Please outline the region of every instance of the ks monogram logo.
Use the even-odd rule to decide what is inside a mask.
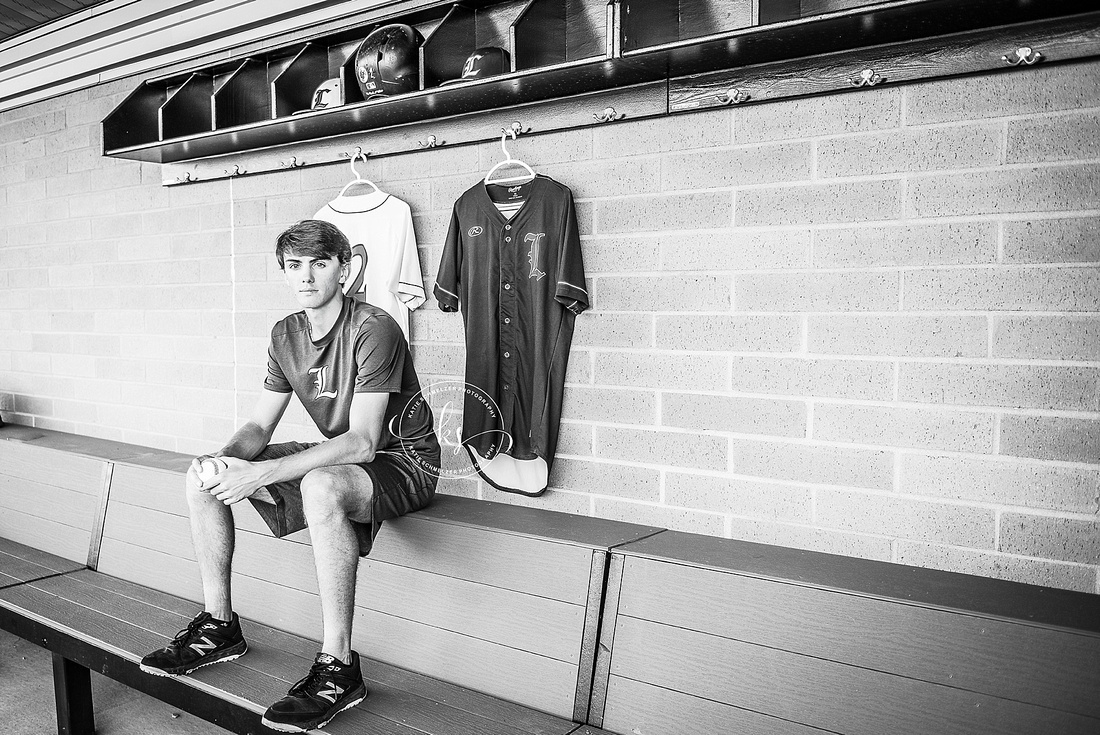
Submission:
[[[332,399],[337,397],[337,391],[326,389],[329,382],[329,366],[325,365],[320,367],[312,368],[308,371],[314,378],[314,383],[317,390],[315,395],[315,399],[326,398]]]

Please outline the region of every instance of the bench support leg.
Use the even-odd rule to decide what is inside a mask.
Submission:
[[[53,653],[54,684],[58,730],[58,735],[95,735],[94,715],[93,711],[90,670],[65,658],[57,653]]]

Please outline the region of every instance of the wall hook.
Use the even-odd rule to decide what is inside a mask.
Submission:
[[[602,111],[593,115],[594,119],[600,122],[609,122],[623,119],[626,116],[625,113],[617,113],[614,107],[609,106]]]
[[[874,86],[885,80],[882,76],[878,74],[872,69],[865,69],[861,71],[858,79],[853,78],[849,78],[850,83],[854,86],[859,87],[870,86]]]
[[[350,159],[354,161],[361,158],[365,160],[370,155],[371,151],[364,151],[361,146],[356,146],[355,150],[351,152],[347,152],[341,153],[342,157]]]
[[[429,135],[425,141],[418,141],[418,146],[424,148],[434,148],[446,143],[443,141],[438,141],[435,135]]]
[[[509,128],[502,128],[502,134],[510,135],[514,141],[519,134],[530,132],[531,128],[529,127],[525,128],[520,122],[517,121],[512,123]]]
[[[234,164],[232,169],[225,169],[224,172],[227,176],[235,176],[240,175],[246,173],[246,171],[242,169],[239,164]]]
[[[190,171],[185,171],[183,175],[176,178],[175,183],[184,183],[195,182],[199,180],[198,176]]]
[[[1012,66],[1017,66],[1021,64],[1030,65],[1034,65],[1042,58],[1042,54],[1029,47],[1024,46],[1016,49],[1015,54],[1015,58],[1011,58],[1007,55],[1001,56],[1002,60]]]
[[[305,165],[305,161],[299,161],[296,156],[291,156],[289,160],[280,162],[280,168],[294,168],[301,167]]]
[[[740,104],[750,99],[750,95],[738,88],[732,88],[718,95],[719,100],[723,105]]]

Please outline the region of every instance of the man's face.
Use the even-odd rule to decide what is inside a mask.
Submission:
[[[320,308],[341,294],[342,281],[346,274],[346,266],[341,266],[336,256],[324,259],[295,254],[287,254],[284,258],[284,274],[300,305],[306,308]]]

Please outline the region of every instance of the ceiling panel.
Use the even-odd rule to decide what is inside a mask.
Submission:
[[[0,43],[13,36],[88,7],[100,4],[103,0],[0,0]]]

